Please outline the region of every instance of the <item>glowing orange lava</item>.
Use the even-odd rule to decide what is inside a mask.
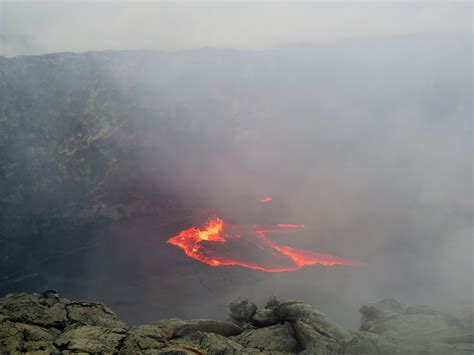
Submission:
[[[278,233],[298,231],[304,228],[304,225],[280,224],[273,226],[226,225],[220,218],[214,218],[202,229],[191,227],[166,241],[181,248],[188,256],[212,266],[229,265],[236,265],[268,272],[282,272],[298,270],[304,267],[317,264],[328,265],[354,265],[358,263],[331,255],[296,249],[275,243],[267,237],[268,233]]]
[[[262,203],[267,203],[272,201],[272,197],[270,196],[265,196],[263,197],[258,201]]]

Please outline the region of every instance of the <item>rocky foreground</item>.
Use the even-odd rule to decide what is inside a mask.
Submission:
[[[42,294],[10,294],[0,300],[0,351],[8,353],[25,352],[44,354],[56,352],[137,354],[142,353],[175,355],[188,354],[355,354],[472,354],[474,350],[472,315],[459,319],[424,306],[408,306],[391,299],[362,306],[362,324],[359,331],[351,332],[340,327],[310,305],[297,301],[280,302],[274,297],[270,298],[265,307],[261,309],[245,298],[238,298],[229,305],[229,319],[224,321],[199,319],[195,320],[167,319],[152,324],[128,327],[103,303],[71,301],[61,297],[54,291],[47,291]]]

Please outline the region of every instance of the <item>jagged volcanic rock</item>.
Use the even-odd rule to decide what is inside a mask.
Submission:
[[[153,324],[128,327],[104,304],[92,302],[73,302],[61,297],[55,292],[46,292],[40,295],[21,293],[8,295],[0,300],[0,353],[29,352],[39,354],[46,354],[54,352],[105,353],[132,354],[144,353],[163,354],[307,354],[362,355],[399,354],[455,354],[464,355],[471,354],[474,348],[471,324],[424,306],[407,306],[392,300],[384,300],[376,304],[365,305],[360,309],[363,316],[361,330],[353,332],[348,331],[335,324],[324,315],[309,305],[297,301],[273,302],[271,307],[255,313],[256,305],[242,297],[233,302],[231,307],[245,305],[248,322],[243,324],[244,330],[230,322],[215,320],[188,320],[174,319],[160,320]],[[254,319],[261,311],[272,312],[276,324],[253,326]]]

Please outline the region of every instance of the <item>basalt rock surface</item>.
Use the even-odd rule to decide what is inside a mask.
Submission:
[[[450,316],[424,306],[407,306],[392,300],[384,300],[378,303],[365,305],[361,308],[362,324],[359,331],[348,331],[339,326],[311,306],[297,301],[278,302],[275,298],[262,310],[256,310],[256,305],[244,298],[236,299],[229,307],[230,321],[169,319],[146,325],[128,327],[104,304],[93,302],[74,302],[60,297],[55,291],[48,291],[40,295],[22,293],[8,295],[0,300],[0,352],[5,353],[27,352],[37,354],[61,353],[174,354],[307,354],[350,355],[407,354],[472,354],[474,347],[472,322]]]

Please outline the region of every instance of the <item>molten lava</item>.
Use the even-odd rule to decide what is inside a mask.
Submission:
[[[276,243],[268,238],[268,234],[299,231],[305,227],[303,225],[281,224],[274,226],[254,226],[224,224],[222,219],[214,218],[202,229],[191,227],[166,241],[181,248],[188,256],[212,266],[229,265],[236,265],[268,272],[282,272],[298,270],[304,267],[317,264],[328,265],[353,265],[357,263],[331,255],[296,249]]]
[[[272,201],[272,197],[270,196],[266,196],[262,197],[259,201],[259,202],[264,203],[268,203]]]

